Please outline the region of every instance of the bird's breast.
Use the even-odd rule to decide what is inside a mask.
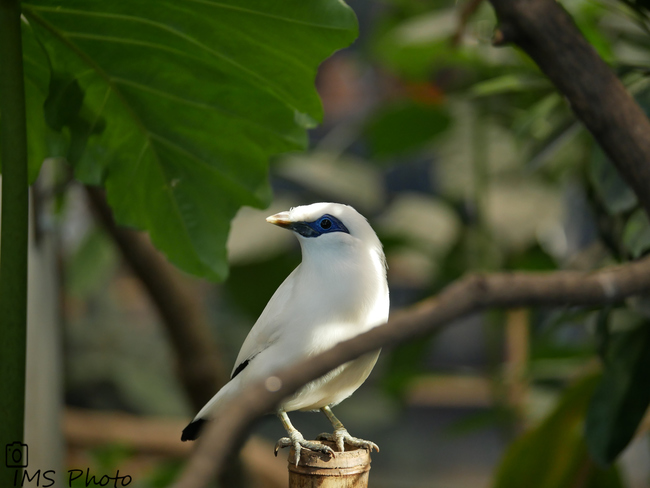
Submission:
[[[307,269],[299,277],[294,288],[295,298],[292,302],[298,306],[301,331],[293,339],[308,346],[308,354],[314,354],[330,348],[336,344],[360,334],[375,326],[383,324],[387,320],[389,303],[387,286],[383,270],[378,271],[371,267],[362,263],[354,263],[341,268],[332,267],[324,270]]]
[[[301,297],[296,297],[296,303],[302,304],[305,313],[317,320],[346,322],[362,324],[367,322],[375,313],[374,308],[389,300],[385,276],[366,266],[362,266],[360,262],[344,266],[334,266],[317,269],[307,269],[294,290]]]

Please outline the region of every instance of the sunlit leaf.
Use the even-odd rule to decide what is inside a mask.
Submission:
[[[69,132],[68,157],[75,166],[75,176],[86,184],[105,184],[108,200],[119,223],[149,231],[153,242],[176,264],[189,273],[222,280],[227,272],[225,244],[231,219],[242,205],[263,206],[269,202],[268,161],[272,155],[306,147],[306,129],[321,119],[322,109],[314,84],[317,65],[333,52],[349,44],[357,34],[355,14],[341,1],[329,0],[272,2],[267,0],[214,1],[208,0],[106,2],[35,0],[21,4],[24,14],[47,51],[53,70],[46,113],[49,121]]]

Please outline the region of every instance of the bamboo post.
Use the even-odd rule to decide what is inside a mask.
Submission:
[[[289,461],[288,465],[289,475],[289,488],[367,488],[371,461],[370,452],[365,449],[358,449],[346,444],[344,452],[337,452],[334,443],[327,441],[315,441],[329,445],[335,452],[331,458],[325,454],[304,449],[302,450],[298,466]],[[289,454],[289,460],[293,458],[293,447]]]

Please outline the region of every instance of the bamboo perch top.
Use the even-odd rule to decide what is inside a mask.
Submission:
[[[326,454],[305,449],[301,451],[301,455],[298,467],[289,461],[288,465],[289,473],[289,488],[367,488],[371,459],[369,450],[359,449],[346,444],[344,453],[336,451],[330,459]],[[326,444],[336,450],[335,444],[328,441],[314,441]],[[293,455],[292,448],[287,459],[291,460]]]

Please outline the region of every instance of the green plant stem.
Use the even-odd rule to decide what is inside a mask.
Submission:
[[[4,451],[6,444],[23,440],[24,419],[26,336],[27,294],[28,197],[28,180],[25,103],[21,37],[20,2],[16,0],[0,0],[0,156],[2,164],[2,204],[0,242],[0,443]],[[0,486],[13,486],[15,470],[0,465]]]

